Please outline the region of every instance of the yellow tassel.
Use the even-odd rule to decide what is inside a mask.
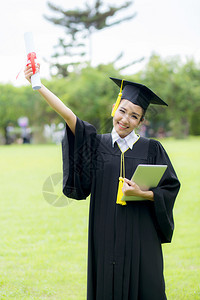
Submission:
[[[119,93],[118,96],[117,100],[111,114],[112,117],[114,117],[116,111],[120,103],[121,99],[122,93]]]
[[[112,111],[111,116],[114,117],[116,111],[120,103],[122,95],[123,81],[125,80],[122,80],[119,94],[118,93],[118,97],[114,107]]]
[[[122,201],[121,199],[123,195],[122,188],[123,187],[124,179],[121,177],[119,177],[119,183],[118,187],[117,200],[116,202],[117,204],[126,205],[126,201]]]

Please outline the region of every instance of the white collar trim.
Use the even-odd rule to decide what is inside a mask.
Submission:
[[[132,149],[134,144],[139,138],[139,137],[135,132],[134,130],[124,138],[121,138],[116,131],[114,127],[111,133],[112,139],[112,145],[114,148],[114,144],[116,141],[122,151],[122,147],[125,150],[121,152],[123,152],[127,150],[128,148]]]

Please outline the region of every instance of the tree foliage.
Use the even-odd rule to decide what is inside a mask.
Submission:
[[[99,30],[116,25],[124,21],[132,19],[136,14],[132,14],[129,16],[118,20],[111,23],[108,22],[108,18],[112,17],[118,12],[129,7],[132,3],[132,1],[127,1],[122,5],[117,7],[110,5],[106,8],[104,8],[103,0],[95,0],[95,4],[91,6],[87,3],[85,3],[85,8],[82,9],[66,10],[53,4],[49,2],[48,3],[49,8],[55,12],[60,14],[60,17],[52,18],[46,17],[47,19],[57,25],[60,25],[66,27],[66,31],[74,40],[80,33],[83,38],[88,36],[91,32],[95,30]]]
[[[105,6],[102,0],[94,0],[94,4],[90,5],[86,2],[84,8],[78,8],[71,10],[65,9],[57,6],[50,2],[47,3],[49,7],[57,16],[53,17],[49,17],[45,16],[46,19],[56,25],[64,27],[66,34],[66,38],[59,38],[58,45],[54,48],[61,49],[61,52],[58,51],[52,56],[57,59],[57,63],[52,63],[52,66],[56,67],[57,73],[65,77],[69,75],[69,67],[76,67],[79,62],[80,62],[81,58],[87,54],[90,56],[89,61],[91,62],[92,57],[91,40],[91,36],[94,32],[110,27],[120,24],[122,22],[130,20],[135,16],[135,13],[125,17],[112,21],[112,18],[122,10],[129,8],[133,1],[128,1],[123,4],[118,6],[110,5]],[[61,57],[64,59],[71,58],[70,62],[65,63],[58,61]],[[85,49],[87,44],[89,44],[89,50]]]
[[[113,89],[113,84],[109,78],[107,74],[111,74],[117,77],[120,76],[119,72],[114,69],[113,65],[101,65],[96,68],[88,67],[82,71],[79,75],[73,74],[69,77],[69,85],[68,92],[64,100],[71,108],[80,118],[92,123],[98,128],[100,132],[104,132],[110,130],[112,125],[112,121],[111,116],[112,105],[115,101],[119,90],[115,86]]]
[[[168,108],[152,106],[149,111],[152,116],[150,116],[153,126],[158,124],[166,130],[169,130],[173,136],[180,137],[187,136],[190,130],[190,125],[191,117],[193,113],[199,105],[200,101],[200,87],[198,83],[200,74],[200,65],[195,63],[194,59],[188,59],[185,64],[182,63],[179,57],[171,57],[163,59],[158,55],[152,55],[148,63],[142,72],[138,73],[135,78],[138,81],[147,85],[161,97],[164,101],[168,103]]]
[[[146,118],[151,122],[151,126],[155,132],[161,127],[176,137],[182,137],[190,134],[200,134],[200,120],[199,116],[200,104],[200,88],[199,84],[200,72],[200,65],[190,58],[184,65],[178,57],[174,57],[163,59],[157,55],[153,55],[143,70],[132,76],[122,76],[119,71],[114,68],[113,64],[101,65],[95,68],[88,66],[78,72],[72,73],[66,78],[57,79],[55,78],[49,81],[43,80],[44,84],[62,100],[67,105],[71,108],[78,117],[95,125],[100,132],[107,132],[111,130],[112,126],[112,119],[110,115],[112,108],[112,104],[115,102],[120,89],[109,79],[109,76],[114,77],[123,78],[145,84],[161,97],[169,106],[165,107],[150,105]],[[30,126],[37,126],[41,128],[44,124],[53,122],[58,124],[62,120],[46,103],[37,92],[33,91],[30,86],[22,87],[15,87],[9,84],[0,84],[0,128],[3,133],[6,127],[11,121],[15,126],[19,117],[23,116],[27,116],[30,122]]]

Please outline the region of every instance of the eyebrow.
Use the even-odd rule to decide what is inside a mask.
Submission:
[[[135,112],[130,113],[136,115],[140,117],[141,115]],[[127,111],[127,109],[125,107],[121,106],[121,108]]]

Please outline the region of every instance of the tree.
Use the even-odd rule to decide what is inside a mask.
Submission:
[[[94,4],[90,6],[88,3],[85,3],[85,7],[82,9],[67,10],[57,6],[49,2],[48,5],[51,10],[55,13],[59,15],[58,17],[49,17],[45,16],[46,19],[56,25],[59,25],[65,28],[67,36],[71,40],[66,40],[62,38],[59,39],[59,43],[56,47],[62,49],[62,52],[56,52],[53,57],[58,59],[61,57],[73,57],[78,58],[85,56],[88,52],[89,56],[90,63],[92,59],[91,36],[95,31],[114,26],[122,22],[130,20],[135,16],[135,13],[123,18],[121,18],[112,22],[110,20],[119,12],[124,9],[129,8],[133,1],[127,1],[122,5],[118,6],[109,5],[105,7],[102,0],[95,0]],[[57,68],[57,74],[60,74],[64,77],[68,76],[69,72],[70,66],[76,67],[80,60],[75,59],[74,61],[63,63],[58,62],[51,65]],[[87,51],[85,50],[86,46],[86,41],[89,41],[89,50]]]
[[[67,92],[63,95],[62,99],[72,110],[78,117],[93,124],[97,128],[98,132],[104,133],[109,131],[112,127],[112,119],[111,117],[112,105],[116,100],[119,91],[117,87],[113,85],[112,81],[109,79],[108,74],[112,76],[119,77],[120,75],[118,71],[114,67],[111,63],[107,65],[100,65],[94,68],[89,66],[85,68],[83,68],[80,74],[71,73],[68,78],[67,87]]]
[[[57,122],[60,120],[57,114],[42,100],[41,96],[37,92],[33,92],[30,86],[15,87],[10,84],[0,84],[0,91],[1,89],[0,98],[0,129],[1,133],[4,137],[6,143],[7,137],[7,126],[11,125],[16,128],[18,127],[18,118],[25,116],[29,118],[29,125],[36,130],[39,128],[41,132],[41,126],[46,123]],[[56,85],[52,80],[51,84],[54,86],[55,92],[60,97],[65,87],[64,83],[60,84],[60,80]],[[20,130],[18,130],[19,135],[20,137]]]
[[[148,108],[146,118],[151,122],[151,126],[155,132],[162,127],[173,136],[178,137],[183,137],[190,134],[200,135],[200,88],[199,84],[200,72],[200,65],[190,58],[184,65],[178,57],[172,57],[163,59],[157,55],[153,55],[143,70],[132,76],[123,76],[124,79],[137,82],[142,83],[149,87],[170,106],[164,107],[156,105],[152,105]],[[112,126],[112,117],[109,118],[112,108],[112,104],[115,102],[120,89],[110,80],[108,76],[122,78],[119,70],[111,63],[105,65],[101,64],[96,67],[89,66],[82,68],[79,73],[71,72],[67,79],[63,78],[60,79],[54,78],[43,83],[67,105],[71,108],[78,117],[95,125],[99,132],[105,133],[111,130]],[[50,107],[47,104],[37,92],[33,92],[30,86],[22,87],[15,87],[9,84],[0,84],[0,129],[3,134],[8,124],[12,123],[13,126],[17,126],[17,121],[19,117],[24,116],[28,117],[30,126],[41,133],[43,124],[59,123],[63,121],[61,117]]]
[[[178,137],[186,137],[189,133],[192,113],[193,114],[199,106],[200,96],[200,89],[199,84],[200,70],[199,65],[196,64],[193,59],[189,59],[185,64],[182,63],[179,57],[170,57],[163,60],[159,55],[153,54],[143,71],[136,75],[135,80],[143,83],[148,86],[164,100],[169,106],[165,108],[157,106],[150,106],[149,112],[152,125],[156,130],[160,127],[162,127],[166,130],[170,131],[173,136]]]
[[[0,87],[1,92],[0,97],[0,108],[1,106],[0,113],[0,127],[6,139],[7,133],[7,126],[10,124],[15,125],[17,122],[17,118],[18,118],[23,115],[24,115],[24,109],[23,105],[20,105],[20,100],[24,101],[20,98],[21,94],[17,92],[16,88],[11,85],[12,84],[7,84],[5,85],[1,84]]]

